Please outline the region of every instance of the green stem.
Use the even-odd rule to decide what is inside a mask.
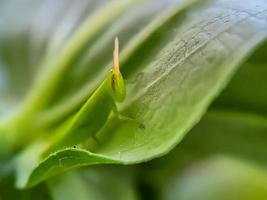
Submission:
[[[106,6],[91,17],[88,18],[81,26],[81,27],[73,37],[69,41],[65,46],[63,50],[56,58],[50,56],[44,60],[42,69],[38,75],[35,83],[30,93],[26,98],[22,106],[20,111],[17,115],[17,122],[25,118],[29,119],[47,104],[53,95],[56,91],[57,87],[67,70],[75,64],[76,59],[78,59],[81,54],[88,46],[101,31],[105,29],[111,21],[120,16],[126,9],[130,7],[134,1],[132,0],[126,0],[124,1],[119,1],[115,3],[113,2]]]
[[[64,48],[56,57],[51,55],[45,58],[33,86],[21,107],[21,110],[2,124],[3,130],[0,130],[1,150],[7,149],[7,151],[18,148],[26,141],[31,141],[32,138],[36,138],[37,133],[39,135],[38,127],[32,127],[34,124],[35,115],[47,105],[56,91],[57,87],[67,70],[75,64],[75,62],[86,48],[88,48],[88,44],[92,43],[99,33],[105,29],[111,22],[117,18],[133,4],[137,2],[133,0],[126,0],[122,1],[113,1],[99,11],[99,10],[92,16],[88,17],[79,29],[64,47]]]

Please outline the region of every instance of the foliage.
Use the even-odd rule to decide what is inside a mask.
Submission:
[[[267,47],[267,2],[263,0],[246,1],[240,0],[156,0],[139,1],[135,0],[67,1],[5,0],[0,3],[0,169],[0,199],[32,199],[36,198],[55,199],[136,199],[144,198],[163,199],[197,199],[220,199],[224,200],[241,199],[262,199],[266,197],[266,139],[267,65],[266,57]],[[119,35],[121,45],[120,62],[122,74],[126,82],[127,92],[126,100],[118,105],[120,113],[141,123],[143,127],[129,120],[123,120],[111,114],[99,132],[91,133],[96,124],[90,122],[81,111],[92,109],[94,105],[87,101],[103,81],[112,66],[113,40]],[[65,148],[59,148],[45,154],[48,146],[65,131],[69,129],[70,120],[78,116],[84,118],[88,127],[88,137],[84,142]],[[96,119],[100,119],[104,108],[94,109]],[[80,130],[75,130],[69,139],[75,141]]]

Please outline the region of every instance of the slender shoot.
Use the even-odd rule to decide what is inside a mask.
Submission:
[[[114,65],[114,72],[115,74],[119,74],[120,73],[119,60],[119,41],[117,36],[115,39],[115,44],[113,53]]]

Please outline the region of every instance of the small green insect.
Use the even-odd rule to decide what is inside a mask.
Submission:
[[[136,120],[122,116],[119,113],[117,109],[116,102],[121,102],[125,99],[126,95],[126,90],[123,77],[120,71],[119,60],[119,41],[117,37],[115,39],[115,45],[113,55],[114,63],[114,67],[108,74],[106,78],[103,82],[95,91],[83,106],[80,110],[70,121],[67,127],[62,130],[59,135],[57,135],[52,139],[51,143],[45,152],[44,155],[54,150],[61,148],[75,145],[83,142],[91,136],[97,140],[95,135],[103,126],[107,121],[112,111],[117,117],[123,118],[127,120],[131,120],[136,122]],[[144,128],[144,126],[139,123],[139,127]]]

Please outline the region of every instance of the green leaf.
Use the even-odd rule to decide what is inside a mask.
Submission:
[[[86,149],[78,149],[72,148],[60,150],[44,159],[37,165],[40,159],[37,155],[31,168],[27,168],[28,174],[23,172],[23,177],[19,177],[19,187],[32,186],[49,177],[72,168],[88,165],[105,163],[126,164],[140,163],[165,154],[171,150],[200,119],[212,101],[228,83],[238,67],[257,46],[261,42],[266,38],[267,32],[266,14],[264,11],[267,6],[266,1],[258,0],[245,4],[240,0],[231,1],[213,0],[200,7],[192,7],[192,2],[181,3],[176,7],[156,17],[152,22],[130,41],[126,48],[122,53],[122,72],[130,83],[128,85],[128,96],[126,102],[119,106],[122,114],[136,119],[145,125],[144,129],[131,122],[125,122],[112,118],[98,134],[99,144],[88,144],[82,147]],[[24,166],[20,162],[19,166]]]
[[[7,119],[0,122],[0,137],[1,147],[4,152],[8,149],[15,150],[19,149],[36,138],[36,132],[39,132],[39,136],[45,132],[44,123],[38,121],[39,118],[38,113],[48,105],[50,101],[53,101],[53,95],[57,94],[57,90],[60,87],[65,86],[64,81],[65,76],[68,69],[75,64],[75,62],[81,55],[85,48],[89,48],[93,40],[118,17],[128,9],[136,1],[130,0],[125,0],[115,3],[111,2],[94,11],[94,13],[89,16],[83,21],[74,35],[64,42],[64,45],[61,45],[61,50],[54,49],[47,53],[47,55],[42,58],[42,63],[41,61],[33,81],[30,81],[31,87],[24,99],[20,100],[20,106],[7,117]],[[87,91],[87,99],[91,92]],[[70,81],[69,77],[65,78]],[[51,5],[47,4],[49,8]],[[56,51],[56,57],[54,51]]]
[[[195,162],[217,154],[228,154],[232,156],[244,158],[259,164],[266,166],[266,152],[265,148],[266,144],[267,119],[265,113],[266,95],[265,91],[266,86],[265,81],[267,73],[266,68],[266,62],[263,52],[266,52],[266,41],[242,66],[235,75],[229,84],[211,107],[209,112],[204,116],[199,124],[195,126],[182,142],[171,153],[164,157],[156,160],[146,165],[143,170],[145,174],[150,173],[147,179],[143,180],[159,190],[165,182],[167,182],[178,171],[183,170]]]
[[[161,188],[163,184],[169,181],[171,177],[175,176],[176,173],[183,170],[192,164],[192,163],[206,159],[211,156],[221,154],[235,157],[245,159],[263,166],[266,166],[267,161],[266,158],[267,151],[265,150],[267,137],[266,133],[267,129],[267,118],[253,114],[236,112],[214,110],[208,112],[203,118],[199,124],[192,129],[178,146],[166,156],[162,158],[153,161],[144,166],[143,172],[144,174],[151,173],[147,177],[147,182],[157,188]]]
[[[83,149],[70,148],[51,154],[47,160],[44,160],[36,170],[32,171],[36,166],[39,161],[41,153],[43,149],[44,144],[36,144],[25,150],[22,155],[15,159],[14,164],[16,167],[16,176],[17,174],[16,186],[20,188],[24,187],[27,184],[30,186],[34,185],[41,181],[45,180],[47,178],[63,172],[74,168],[83,166],[87,165],[106,164],[111,163],[115,164],[119,164],[119,161],[114,160],[110,158],[100,155],[91,153]],[[30,180],[31,178],[31,183],[27,183],[30,174],[31,175]]]

